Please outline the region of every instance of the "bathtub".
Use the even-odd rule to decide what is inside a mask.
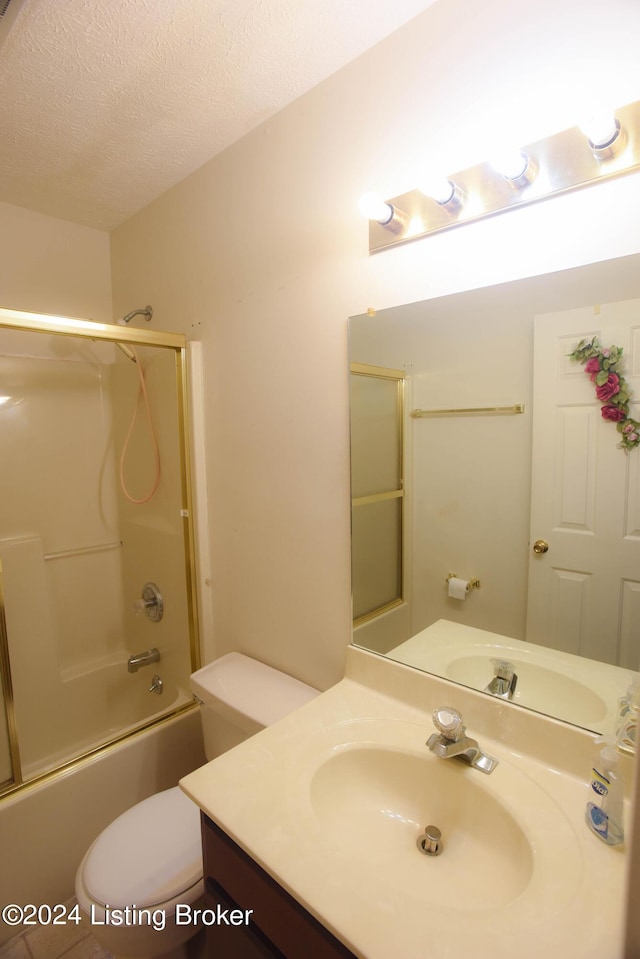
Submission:
[[[143,668],[134,674],[128,673],[126,657],[118,661],[78,675],[64,678],[60,684],[57,709],[44,716],[42,711],[30,711],[27,721],[19,725],[21,751],[29,760],[23,763],[23,777],[27,781],[76,758],[168,715],[193,701],[191,693],[170,682],[165,669],[158,665]],[[156,671],[161,672],[164,682],[162,693],[157,695],[148,691]]]
[[[203,748],[199,710],[195,705],[191,708],[67,768],[40,782],[0,799],[0,842],[3,864],[0,874],[0,904],[16,903],[23,906],[28,903],[53,905],[73,897],[75,872],[88,846],[106,825],[125,810],[153,793],[176,784],[179,778],[206,762]],[[0,945],[20,932],[22,928],[0,924]]]

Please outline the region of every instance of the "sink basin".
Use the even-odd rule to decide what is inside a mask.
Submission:
[[[452,889],[462,909],[475,909],[506,904],[521,895],[531,881],[534,860],[533,851],[521,826],[497,799],[483,788],[480,772],[462,767],[459,760],[440,760],[428,753],[416,755],[404,751],[366,746],[341,749],[319,767],[311,783],[311,802],[318,817],[333,835],[360,848],[375,846],[378,854],[388,853],[399,857],[407,883],[429,883],[429,903],[434,907],[451,905]],[[443,852],[436,860],[419,853],[417,841],[427,825],[436,825],[442,833]]]
[[[297,802],[305,798],[306,813],[296,823],[310,841],[315,835],[318,848],[330,848],[339,866],[335,882],[365,890],[369,902],[403,899],[403,908],[415,908],[428,913],[435,925],[445,924],[452,909],[476,921],[503,923],[503,930],[526,927],[533,917],[559,915],[574,895],[580,882],[582,858],[574,827],[548,793],[514,763],[503,759],[488,777],[459,759],[441,759],[429,751],[425,743],[429,730],[412,724],[365,719],[324,728],[315,744],[307,743],[309,757],[296,756]],[[435,825],[442,833],[442,853],[435,857],[422,854],[417,844],[427,825]]]

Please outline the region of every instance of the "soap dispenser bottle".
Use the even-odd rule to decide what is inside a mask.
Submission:
[[[588,827],[603,841],[610,845],[617,845],[623,842],[624,837],[623,822],[623,784],[618,768],[619,757],[613,741],[600,738],[594,742],[605,742],[599,757],[598,768],[594,767],[591,774],[591,788],[599,800],[587,802],[585,818]]]

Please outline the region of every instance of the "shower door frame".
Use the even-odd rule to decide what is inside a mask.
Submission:
[[[180,467],[183,508],[180,513],[183,523],[190,659],[192,671],[200,667],[200,655],[193,506],[191,446],[186,338],[183,334],[116,326],[91,320],[0,308],[0,329],[86,338],[95,341],[164,348],[174,350],[176,362],[176,380],[178,411],[178,438],[182,454]],[[6,719],[13,778],[11,783],[0,784],[0,800],[17,792],[64,774],[70,769],[116,747],[122,742],[151,728],[170,721],[181,714],[199,707],[195,699],[172,710],[164,716],[142,723],[133,730],[120,734],[72,759],[30,779],[22,780],[18,733],[15,716],[2,584],[2,568],[0,563],[0,690],[4,693]]]

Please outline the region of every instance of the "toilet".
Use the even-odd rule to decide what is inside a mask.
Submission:
[[[188,940],[198,932],[198,926],[175,923],[177,904],[196,908],[203,903],[204,892],[199,808],[176,786],[145,799],[115,819],[93,842],[77,870],[75,886],[78,903],[90,920],[93,937],[118,959],[185,959],[188,955]],[[229,653],[194,673],[189,683],[200,704],[205,750],[209,761],[317,696],[318,691],[272,668],[238,653]]]

